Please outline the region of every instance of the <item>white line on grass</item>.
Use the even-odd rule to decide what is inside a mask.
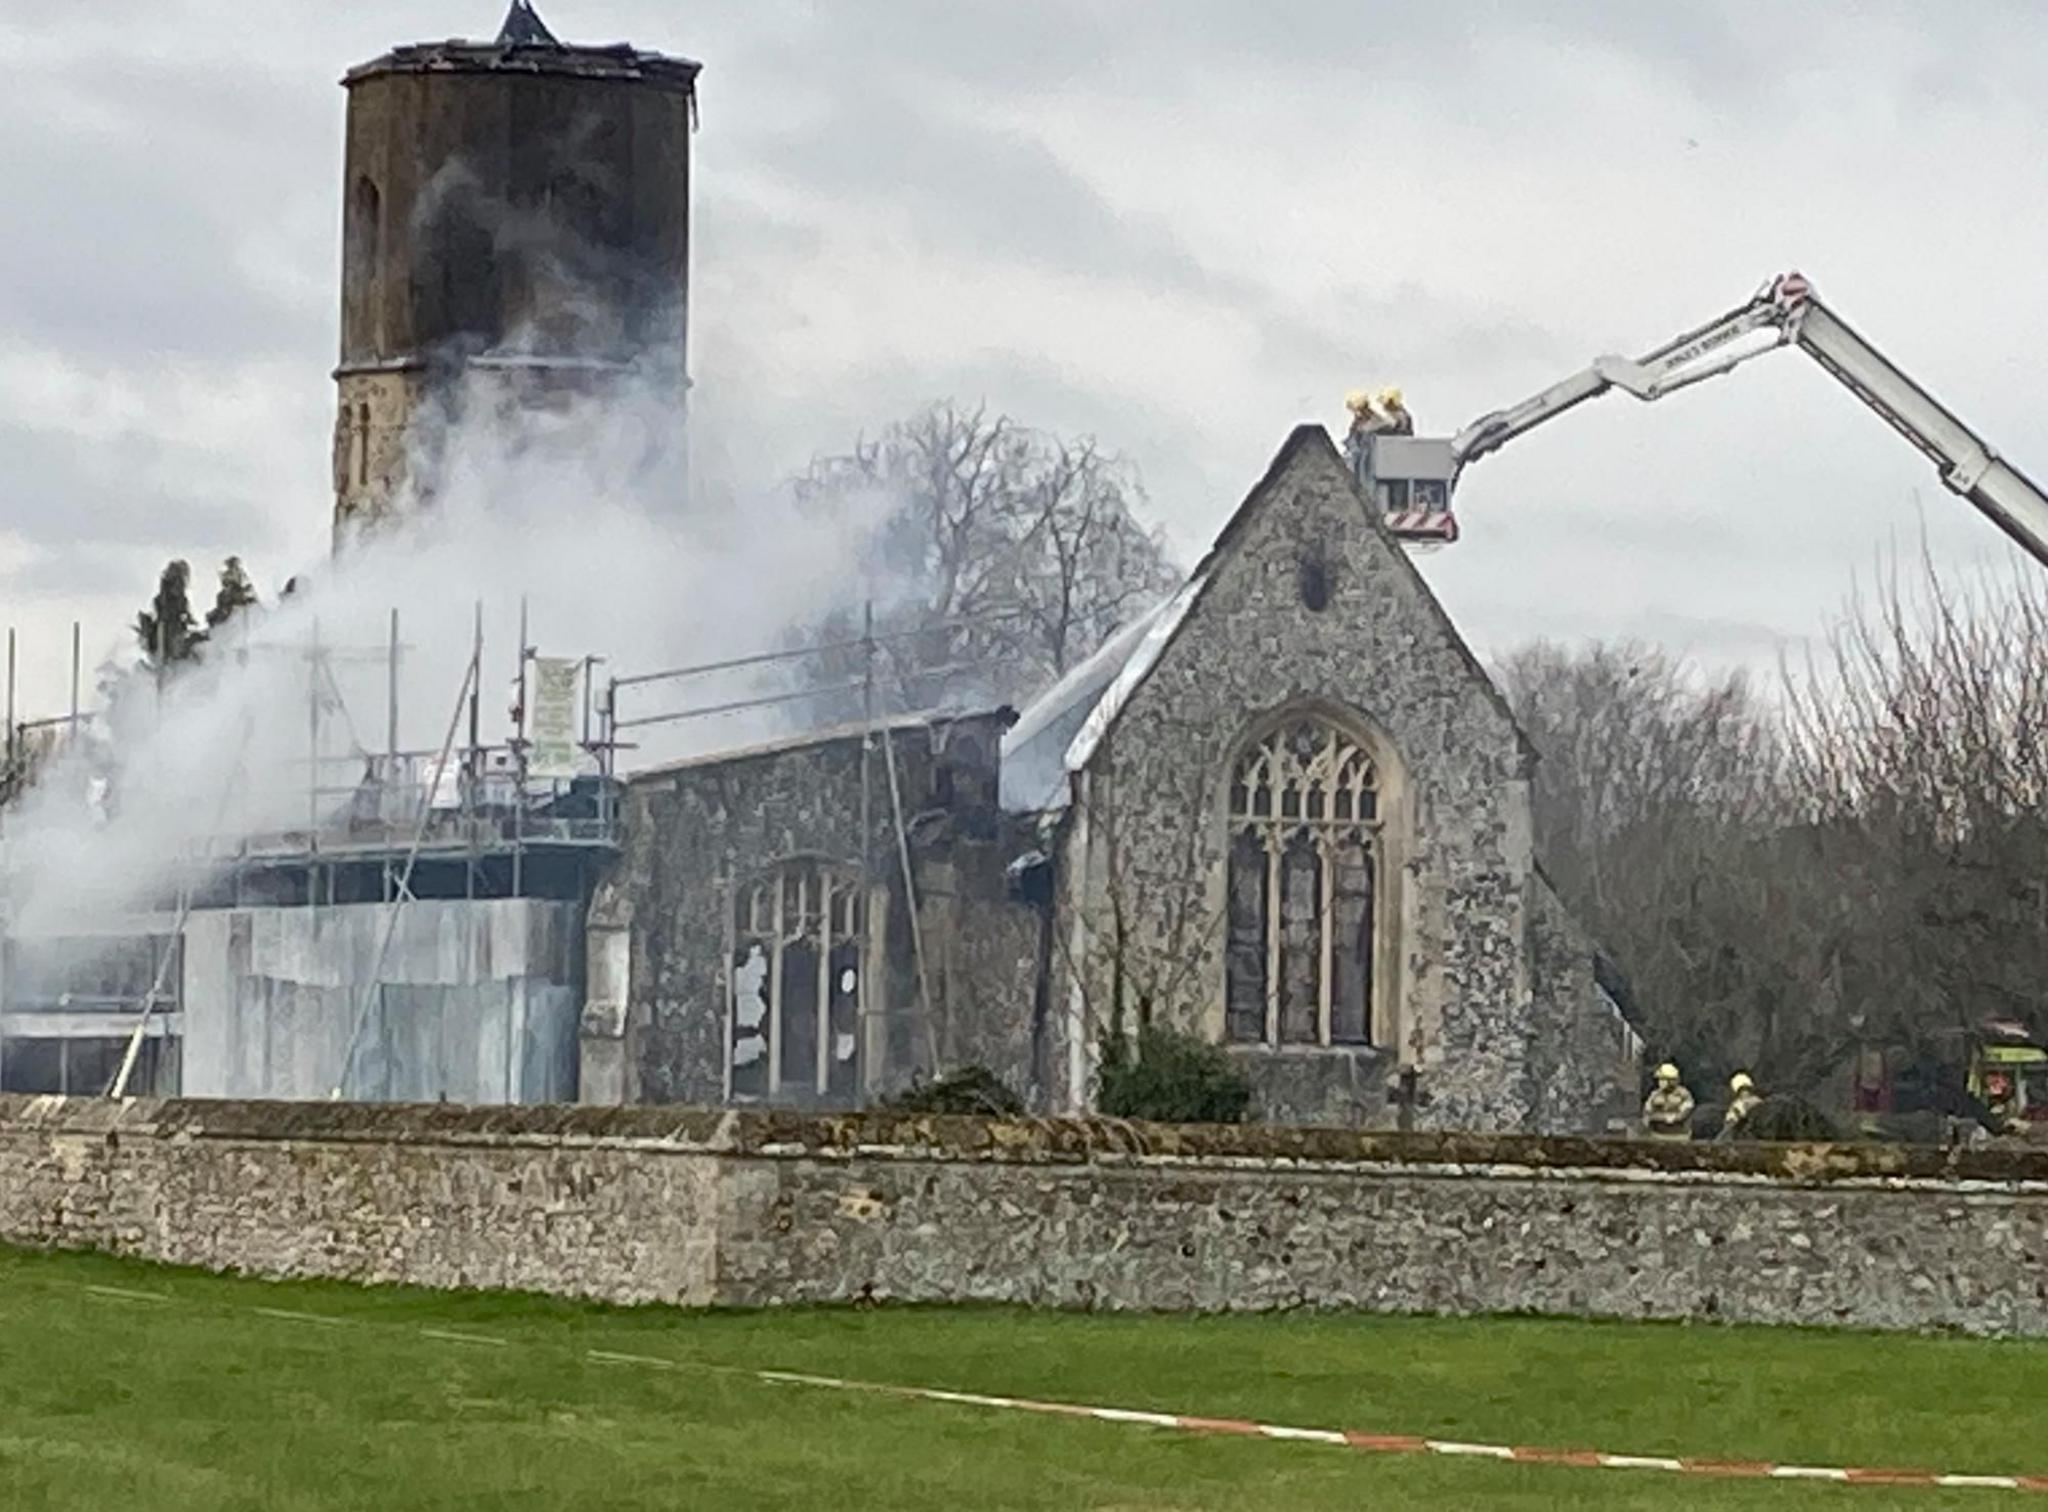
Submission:
[[[498,1337],[465,1333],[423,1326],[419,1331],[422,1336],[442,1341],[502,1348],[509,1347],[509,1340]]]
[[[309,1323],[330,1327],[346,1327],[351,1320],[339,1317],[308,1312],[263,1306],[253,1306],[250,1310],[257,1314],[283,1320]]]
[[[158,1303],[168,1302],[170,1298],[161,1294],[100,1284],[84,1283],[84,1289],[95,1294],[117,1299]]]

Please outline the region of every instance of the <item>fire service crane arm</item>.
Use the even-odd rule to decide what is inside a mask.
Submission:
[[[1797,345],[1936,464],[1943,485],[1966,499],[2039,562],[2048,565],[2048,494],[1869,344],[1814,296],[1808,282],[1795,272],[1772,281],[1748,303],[1636,360],[1602,357],[1588,369],[1511,408],[1482,416],[1452,439],[1452,457],[1458,469],[1550,419],[1615,387],[1647,402],[1730,370],[1751,358],[1786,345]]]
[[[1809,299],[1793,333],[1798,345],[1933,462],[1944,485],[1967,500],[2036,560],[2048,566],[2048,494],[1952,413],[1898,369],[1817,300]]]
[[[1591,367],[1512,407],[1480,417],[1452,438],[1452,456],[1460,468],[1579,404],[1618,387],[1646,401],[1719,374],[1788,340],[1784,312],[1774,297],[1782,279],[1744,305],[1634,360],[1610,356],[1598,358]],[[1769,332],[1771,341],[1730,347],[1759,332]]]

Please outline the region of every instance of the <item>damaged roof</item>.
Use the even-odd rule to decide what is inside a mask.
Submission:
[[[1082,769],[1153,668],[1265,495],[1305,454],[1319,449],[1343,467],[1326,429],[1306,422],[1293,430],[1260,479],[1230,517],[1179,591],[1118,632],[1024,710],[1002,743],[1001,802],[1009,812],[1030,813],[1064,809],[1069,801],[1069,776]],[[1489,699],[1513,727],[1525,759],[1533,765],[1536,753],[1510,707],[1404,551],[1395,548],[1394,557],[1414,578],[1455,651]],[[1359,508],[1375,529],[1385,529],[1359,493]]]
[[[1303,424],[1292,432],[1259,481],[1234,512],[1190,576],[1174,594],[1120,630],[1025,709],[1002,742],[1001,803],[1008,812],[1028,813],[1064,810],[1069,800],[1069,776],[1083,768],[1161,655],[1201,593],[1224,549],[1239,533],[1254,504],[1316,437],[1330,444],[1322,428]]]
[[[587,45],[562,43],[545,24],[529,0],[514,0],[495,39],[488,42],[460,39],[404,45],[348,71],[341,82],[347,86],[390,73],[524,73],[650,84],[691,93],[702,65],[697,61],[639,49],[629,44]]]
[[[1238,534],[1254,503],[1285,471],[1301,449],[1317,436],[1330,443],[1319,426],[1297,426],[1179,590],[1113,635],[1024,710],[1002,743],[1001,806],[1014,814],[1063,810],[1069,802],[1069,775],[1082,769],[1173,638],[1207,582],[1226,545]]]
[[[1123,627],[1025,709],[1002,741],[1001,803],[1006,812],[1031,813],[1065,808],[1068,798],[1068,774],[1082,769],[1126,702],[1148,674],[1198,596],[1205,577],[1199,573],[1186,581],[1175,593]]]
[[[778,755],[843,742],[856,742],[868,734],[892,734],[916,730],[942,730],[961,725],[993,721],[1007,725],[1016,715],[1007,705],[986,708],[931,710],[880,716],[871,721],[852,722],[798,732],[740,745],[716,747],[681,758],[634,769],[625,776],[630,785],[695,769]]]

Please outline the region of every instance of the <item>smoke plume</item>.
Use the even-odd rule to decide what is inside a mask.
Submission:
[[[388,640],[395,609],[401,645],[396,700],[399,748],[433,756],[453,727],[458,753],[468,739],[468,711],[458,705],[481,612],[483,641],[479,707],[482,742],[501,745],[511,732],[523,598],[530,646],[545,656],[605,658],[594,679],[760,653],[874,590],[860,569],[879,509],[800,510],[785,489],[713,477],[688,480],[679,374],[658,371],[565,397],[561,383],[532,387],[529,370],[476,370],[452,389],[415,437],[417,474],[432,466],[433,496],[401,499],[402,525],[377,531],[301,574],[291,595],[229,622],[195,665],[160,682],[143,672],[119,680],[88,739],[74,741],[0,823],[0,916],[23,934],[102,928],[113,914],[168,906],[178,878],[202,854],[220,865],[249,837],[287,835],[330,823],[389,740]],[[810,716],[801,702],[639,730],[621,771],[802,726]],[[619,705],[624,716],[746,699],[763,691],[759,668],[633,690]]]

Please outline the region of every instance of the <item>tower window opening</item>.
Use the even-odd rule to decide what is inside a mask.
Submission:
[[[345,273],[352,298],[360,302],[359,310],[369,318],[364,328],[373,347],[381,354],[384,346],[384,319],[381,296],[382,206],[380,189],[366,174],[356,179],[347,212]]]
[[[381,193],[376,184],[368,175],[357,178],[354,189],[349,222],[349,260],[352,271],[373,277],[377,270],[375,266],[381,254]]]
[[[366,486],[369,480],[370,429],[370,411],[367,403],[358,403],[355,412],[354,436],[355,446],[355,478],[358,486]]]

